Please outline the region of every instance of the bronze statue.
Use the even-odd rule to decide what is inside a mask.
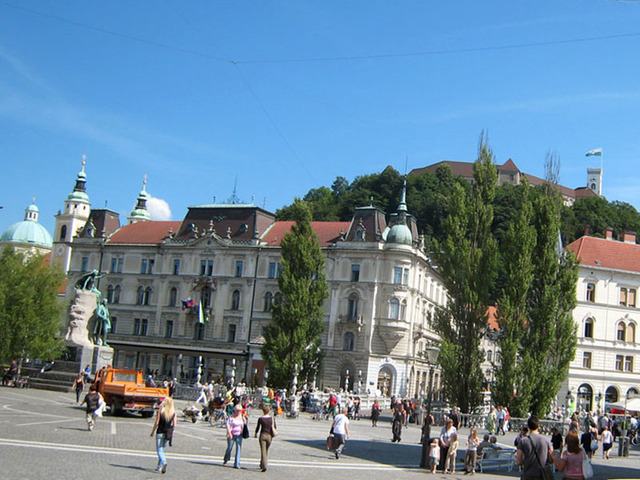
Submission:
[[[111,325],[109,311],[107,305],[107,300],[104,299],[97,305],[95,314],[96,318],[94,330],[94,343],[97,345],[108,346],[107,341],[106,343],[107,334],[111,329]]]

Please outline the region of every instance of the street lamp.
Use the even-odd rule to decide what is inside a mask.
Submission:
[[[345,372],[345,378],[344,391],[347,392],[348,392],[349,380],[349,372],[348,368]]]
[[[298,378],[297,380],[298,374],[298,363],[294,364],[294,368],[292,384],[291,393],[293,395],[295,395],[297,390],[297,386]]]
[[[230,386],[232,389],[235,385],[236,367],[236,360],[234,357],[231,362],[232,367],[231,371]]]
[[[433,391],[433,380],[434,372],[437,362],[440,350],[437,346],[431,345],[425,349],[426,357],[426,361],[429,366],[429,376],[428,399],[427,410],[422,429],[422,452],[420,464],[420,467],[424,468],[428,468],[429,464],[429,450],[431,421],[431,407]]]
[[[358,372],[358,392],[359,396],[361,394],[362,384],[362,372],[360,369]]]

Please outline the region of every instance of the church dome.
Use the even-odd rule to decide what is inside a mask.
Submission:
[[[389,243],[412,245],[413,240],[411,231],[406,224],[395,224],[389,231],[385,240]]]
[[[38,223],[39,208],[34,204],[30,204],[25,210],[25,219],[12,225],[4,232],[0,238],[0,242],[4,243],[21,244],[32,246],[44,247],[51,249],[53,244],[52,237],[45,227]]]

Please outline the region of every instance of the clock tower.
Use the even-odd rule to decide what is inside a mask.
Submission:
[[[64,211],[59,211],[56,216],[53,243],[53,248],[51,260],[52,264],[60,265],[65,273],[68,273],[71,257],[71,250],[73,239],[76,235],[79,229],[83,227],[89,217],[91,206],[86,190],[86,175],[84,170],[86,162],[86,155],[82,155],[82,170],[78,173],[73,191],[68,196],[65,202]]]
[[[587,171],[588,176],[587,187],[588,188],[593,191],[596,195],[601,196],[602,188],[602,168],[588,168]]]

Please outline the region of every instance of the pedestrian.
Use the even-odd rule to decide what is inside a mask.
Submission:
[[[610,451],[612,447],[613,443],[613,435],[606,425],[604,426],[602,432],[601,438],[603,451],[603,459],[610,459]]]
[[[95,385],[91,385],[89,389],[89,393],[85,397],[82,404],[86,404],[86,419],[89,431],[92,431],[96,421],[97,417],[101,415],[100,412],[101,404],[104,404],[104,401],[101,395],[97,390]]]
[[[335,455],[336,459],[339,459],[341,455],[345,445],[346,441],[349,437],[349,420],[347,416],[347,408],[343,407],[340,414],[336,415],[331,426],[331,430],[336,439],[337,446],[335,450]]]
[[[454,433],[451,438],[445,462],[444,474],[449,474],[447,473],[455,474],[455,467],[457,456],[457,452],[459,444],[457,437],[457,433]]]
[[[235,453],[234,468],[239,469],[240,467],[240,460],[243,436],[242,436],[245,423],[245,419],[242,411],[243,409],[241,404],[236,404],[233,410],[233,415],[228,418],[227,423],[227,448],[224,455],[223,464],[225,467],[230,459],[233,448],[235,444]]]
[[[270,414],[270,406],[264,403],[261,408],[262,408],[263,415],[258,418],[255,431],[255,437],[258,437],[258,433],[260,433],[259,441],[261,457],[260,460],[260,468],[262,472],[266,472],[268,465],[268,451],[272,442],[273,437],[277,434],[277,426],[274,419]]]
[[[492,406],[488,415],[487,424],[487,429],[490,434],[494,433],[496,428],[497,422],[497,415],[495,407]]]
[[[445,462],[447,458],[449,447],[452,440],[453,435],[457,435],[457,429],[453,425],[453,421],[449,418],[447,418],[446,422],[441,431],[440,440],[440,463],[437,469],[444,471],[445,469]]]
[[[506,412],[503,406],[498,406],[498,409],[496,414],[497,418],[498,425],[496,430],[495,433],[497,435],[501,433],[504,435],[505,434],[505,430]]]
[[[561,434],[555,426],[551,430],[552,436],[551,434],[550,442],[552,446],[553,450],[553,454],[554,460],[560,460],[563,447],[563,439]]]
[[[583,462],[587,455],[580,447],[580,445],[577,432],[569,432],[566,438],[566,443],[567,449],[563,452],[560,460],[557,460],[554,456],[554,463],[558,471],[564,471],[564,479],[584,480],[583,466]]]
[[[371,409],[371,415],[372,427],[377,427],[377,423],[381,412],[381,408],[379,403],[377,399],[375,399]]]
[[[199,395],[195,402],[196,404],[201,403],[206,406],[208,401],[208,387],[206,381],[205,383],[200,385],[199,390]]]
[[[82,373],[85,377],[85,381],[88,383],[91,383],[91,376],[92,370],[90,365],[88,363]]]
[[[480,442],[477,433],[477,429],[474,427],[472,427],[467,441],[467,446],[464,463],[465,474],[469,474],[473,475],[475,471],[477,458],[477,452],[478,446]]]
[[[354,398],[354,419],[359,420],[360,420],[360,416],[361,400],[358,396]]]
[[[594,454],[598,447],[598,443],[597,430],[594,428],[589,428],[581,435],[580,440],[582,446],[585,451],[590,459],[592,458]]]
[[[522,474],[522,480],[541,480],[543,475],[542,470],[546,465],[552,461],[552,448],[548,439],[539,434],[539,419],[535,416],[531,416],[527,421],[527,425],[529,429],[529,435],[521,440],[517,448],[516,459],[515,465],[523,467]]]
[[[399,400],[393,407],[392,433],[393,435],[392,439],[392,443],[401,441],[401,437],[402,427],[405,421],[406,417],[406,412],[401,402]]]
[[[3,386],[9,386],[12,381],[15,386],[15,379],[18,373],[18,367],[16,361],[12,359],[10,366],[6,371],[3,376],[2,381]]]
[[[440,459],[440,446],[438,438],[434,438],[430,443],[429,454],[429,460],[430,470],[432,474],[436,474],[436,469],[439,463]]]
[[[514,442],[514,446],[517,447],[521,440],[527,436],[528,434],[528,428],[527,426],[523,426],[521,430],[517,437],[515,438]]]
[[[74,390],[76,394],[76,404],[79,404],[81,395],[84,389],[85,381],[84,383],[84,378],[82,373],[78,373],[78,374],[72,386],[72,390]]]
[[[154,424],[150,436],[156,435],[156,444],[158,459],[157,472],[166,473],[167,463],[165,451],[167,443],[172,444],[173,431],[177,424],[177,418],[175,410],[174,400],[170,397],[165,397],[158,410]]]

